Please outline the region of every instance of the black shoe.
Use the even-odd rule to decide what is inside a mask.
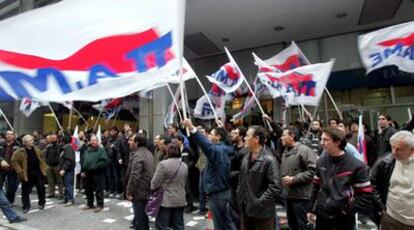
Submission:
[[[206,215],[208,211],[206,210],[204,211],[199,211],[198,210],[197,215],[204,216]]]
[[[31,210],[29,209],[24,209],[21,211],[25,214],[26,214]]]
[[[12,223],[18,223],[22,222],[27,221],[27,218],[19,216],[18,216],[13,220],[9,222]]]
[[[44,210],[45,206],[46,205],[39,205],[39,210]]]
[[[198,209],[193,206],[187,206],[186,208],[185,206],[185,210],[184,208],[185,213],[190,213]]]

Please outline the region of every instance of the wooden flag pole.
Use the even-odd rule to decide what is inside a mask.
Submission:
[[[58,125],[60,130],[63,131],[64,131],[63,128],[60,123],[55,113],[50,104],[50,102],[48,102],[48,106],[51,111],[52,112],[55,119]]]
[[[0,112],[3,117],[10,128],[14,133],[14,128],[13,127],[9,121],[1,108],[0,107]]]

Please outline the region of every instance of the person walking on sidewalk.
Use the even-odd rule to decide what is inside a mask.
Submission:
[[[62,137],[62,143],[64,144],[63,149],[63,150],[60,155],[60,159],[59,168],[60,169],[59,173],[63,178],[65,191],[64,192],[64,199],[63,203],[67,206],[70,206],[74,204],[74,179],[75,163],[75,153],[70,143],[71,143],[71,136],[67,135],[66,135]]]
[[[22,184],[22,196],[23,212],[28,213],[30,209],[30,200],[29,195],[31,192],[34,185],[37,191],[38,197],[38,201],[39,209],[42,210],[44,209],[45,201],[45,178],[47,169],[47,165],[43,158],[42,153],[40,149],[34,146],[34,140],[32,135],[27,135],[22,138],[24,148],[19,148],[13,155],[11,163],[19,178]]]

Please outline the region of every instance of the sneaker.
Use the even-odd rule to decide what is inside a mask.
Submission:
[[[13,220],[8,222],[13,223],[18,223],[22,222],[27,221],[27,218],[19,216],[18,216]]]
[[[96,207],[94,210],[95,213],[101,212],[103,209],[103,207]]]
[[[65,206],[68,207],[69,207],[74,205],[74,202],[72,201],[70,201],[66,203]]]
[[[46,205],[39,205],[39,210],[44,210],[45,206]]]
[[[30,211],[29,207],[28,209],[24,209],[21,211],[25,214],[26,214]]]

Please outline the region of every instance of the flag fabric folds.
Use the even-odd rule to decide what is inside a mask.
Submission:
[[[282,96],[288,99],[289,104],[297,105],[301,104],[314,106],[318,105],[320,99],[324,91],[324,89],[332,69],[334,61],[330,61],[330,62],[308,65],[297,68],[283,73],[269,72],[259,73],[258,76],[261,81],[267,88],[274,98]]]
[[[38,100],[26,97],[22,99],[20,106],[20,111],[27,117],[28,117],[38,108],[43,105],[43,104],[38,101]]]
[[[414,21],[412,21],[378,30],[373,32],[358,36],[358,43],[361,59],[368,73],[374,70],[385,66],[396,65],[400,70],[413,73],[414,71]]]
[[[107,98],[121,97],[150,87],[166,80],[166,76],[176,73],[180,65],[180,58],[179,50],[182,50],[181,18],[184,18],[181,0],[70,0],[26,12],[0,22],[0,100],[14,100],[28,97],[46,101],[97,101]]]
[[[219,87],[226,93],[231,93],[239,89],[243,81],[238,70],[235,65],[231,62],[229,62],[220,67],[221,68],[210,76],[207,76],[207,78],[210,82]]]
[[[78,126],[76,126],[73,134],[71,140],[71,146],[74,151],[77,151],[80,146],[80,143],[78,131]]]
[[[364,126],[362,120],[362,115],[359,115],[358,131],[357,142],[357,146],[358,152],[363,156],[361,157],[365,163],[368,163],[367,152],[365,137]]]

